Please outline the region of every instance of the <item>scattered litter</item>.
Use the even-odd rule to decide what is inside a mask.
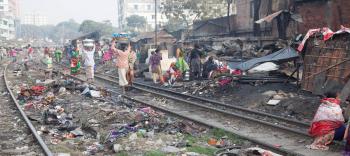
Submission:
[[[268,101],[267,104],[268,105],[274,106],[278,104],[281,100],[276,100],[272,99]]]
[[[168,146],[161,148],[161,151],[165,153],[179,153],[181,150],[179,148],[172,146]]]
[[[270,62],[265,62],[267,63],[263,63],[249,70],[248,69],[248,73],[256,73],[265,72],[274,71],[279,69],[279,66],[274,63]]]
[[[100,91],[98,91],[90,90],[90,95],[93,97],[97,98],[101,97]]]
[[[72,134],[77,137],[80,136],[84,136],[84,133],[80,130],[82,129],[76,129],[72,131],[69,132]]]
[[[123,148],[122,145],[118,144],[114,144],[113,147],[114,152],[117,153],[121,151],[122,151]]]

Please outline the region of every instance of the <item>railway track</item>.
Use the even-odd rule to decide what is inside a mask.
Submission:
[[[11,112],[11,115],[14,116],[14,119],[24,121],[26,126],[24,133],[28,134],[28,136],[33,136],[34,140],[25,141],[24,138],[6,138],[6,143],[10,146],[20,146],[23,142],[27,142],[26,146],[19,148],[14,148],[2,147],[7,145],[2,143],[0,147],[0,155],[41,155],[52,156],[53,154],[43,140],[25,113],[22,109],[17,100],[9,85],[9,80],[7,76],[8,72],[7,71],[8,65],[6,65],[3,70],[4,87],[9,95],[12,106],[7,104],[7,107],[12,107],[7,109],[9,110],[4,109],[5,102],[1,107],[1,117],[0,121],[5,122],[3,121],[12,116],[5,114]],[[10,130],[12,134],[6,134],[9,136],[16,137],[16,133],[20,132],[19,128],[15,125],[14,129]],[[0,136],[6,135],[2,131],[6,128],[5,124],[0,127],[2,134]],[[9,124],[6,126],[10,126],[11,121],[7,121]],[[16,140],[22,142],[16,142]],[[31,141],[36,141],[34,142]]]
[[[237,135],[242,138],[250,141],[282,155],[297,155],[334,156],[339,155],[339,152],[319,151],[313,151],[305,148],[305,145],[312,142],[312,138],[306,133],[309,123],[306,123],[264,113],[255,111],[210,100],[183,94],[161,88],[139,83],[135,83],[134,87],[138,92],[134,91],[130,92],[125,95],[120,94],[120,90],[115,87],[110,91],[126,99],[144,105],[152,107],[161,111],[205,125],[209,127],[219,128]],[[116,76],[96,74],[95,76],[103,86],[110,86],[117,85]],[[159,97],[163,97],[167,102],[159,102]],[[80,78],[72,76],[72,78],[84,81],[80,75]]]
[[[135,82],[133,88],[142,91],[146,92],[167,98],[183,103],[184,103],[213,111],[222,113],[226,115],[251,121],[268,126],[280,129],[286,131],[291,132],[308,137],[307,130],[310,124],[274,115],[245,108],[224,103],[212,100],[184,94],[166,89],[162,88]],[[95,77],[105,81],[108,81],[112,83],[119,83],[115,80],[118,78],[110,75],[106,75],[96,74]]]

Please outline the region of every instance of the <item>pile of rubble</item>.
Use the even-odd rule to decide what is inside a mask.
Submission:
[[[53,152],[58,153],[64,153],[70,155],[111,155],[115,153],[129,155],[150,155],[154,154],[167,155],[182,155],[186,156],[197,155],[213,155],[213,153],[224,153],[220,149],[239,146],[242,144],[241,140],[234,136],[223,132],[217,133],[218,130],[212,130],[197,125],[192,122],[175,118],[156,111],[148,107],[141,106],[125,100],[115,95],[112,96],[108,90],[69,79],[61,78],[54,80],[40,81],[37,74],[29,79],[16,75],[12,75],[15,79],[11,82],[12,88],[26,113],[33,122],[38,131]],[[209,80],[193,84],[189,86],[184,85],[184,88],[190,90],[191,94],[211,94],[212,90],[216,90],[219,86],[216,82]],[[29,71],[27,77],[32,76]],[[226,154],[229,150],[224,151]]]
[[[71,80],[55,80],[45,82],[37,81],[37,83],[30,85],[18,83],[12,87],[13,91],[17,93],[17,97],[30,119],[34,121],[39,133],[54,152],[59,153],[81,154],[90,155],[101,154],[126,153],[133,155],[156,152],[172,154],[193,155],[210,155],[217,150],[217,147],[226,147],[233,144],[228,141],[221,141],[226,138],[216,137],[217,141],[214,143],[209,138],[213,137],[206,128],[199,126],[189,121],[177,119],[156,111],[148,107],[143,107],[132,104],[122,105],[129,102],[119,99],[113,99],[111,95],[106,90],[90,85],[84,84]],[[202,140],[191,141],[192,136],[202,137]],[[196,152],[197,148],[204,149],[208,149],[207,153],[200,151]],[[114,104],[106,101],[114,101],[117,100]]]

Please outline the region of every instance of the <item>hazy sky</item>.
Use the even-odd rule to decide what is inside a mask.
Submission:
[[[86,19],[91,19],[96,21],[111,20],[114,25],[116,24],[117,16],[117,0],[20,0],[21,17],[25,14],[35,12],[48,17],[49,24],[56,24],[62,21],[65,21],[69,19],[73,19],[80,23]]]

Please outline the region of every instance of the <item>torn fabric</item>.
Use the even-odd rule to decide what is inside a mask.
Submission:
[[[265,17],[261,19],[260,19],[254,23],[261,24],[263,22],[270,22],[275,18],[280,15],[283,11],[284,10],[279,10],[281,11],[276,12]]]

